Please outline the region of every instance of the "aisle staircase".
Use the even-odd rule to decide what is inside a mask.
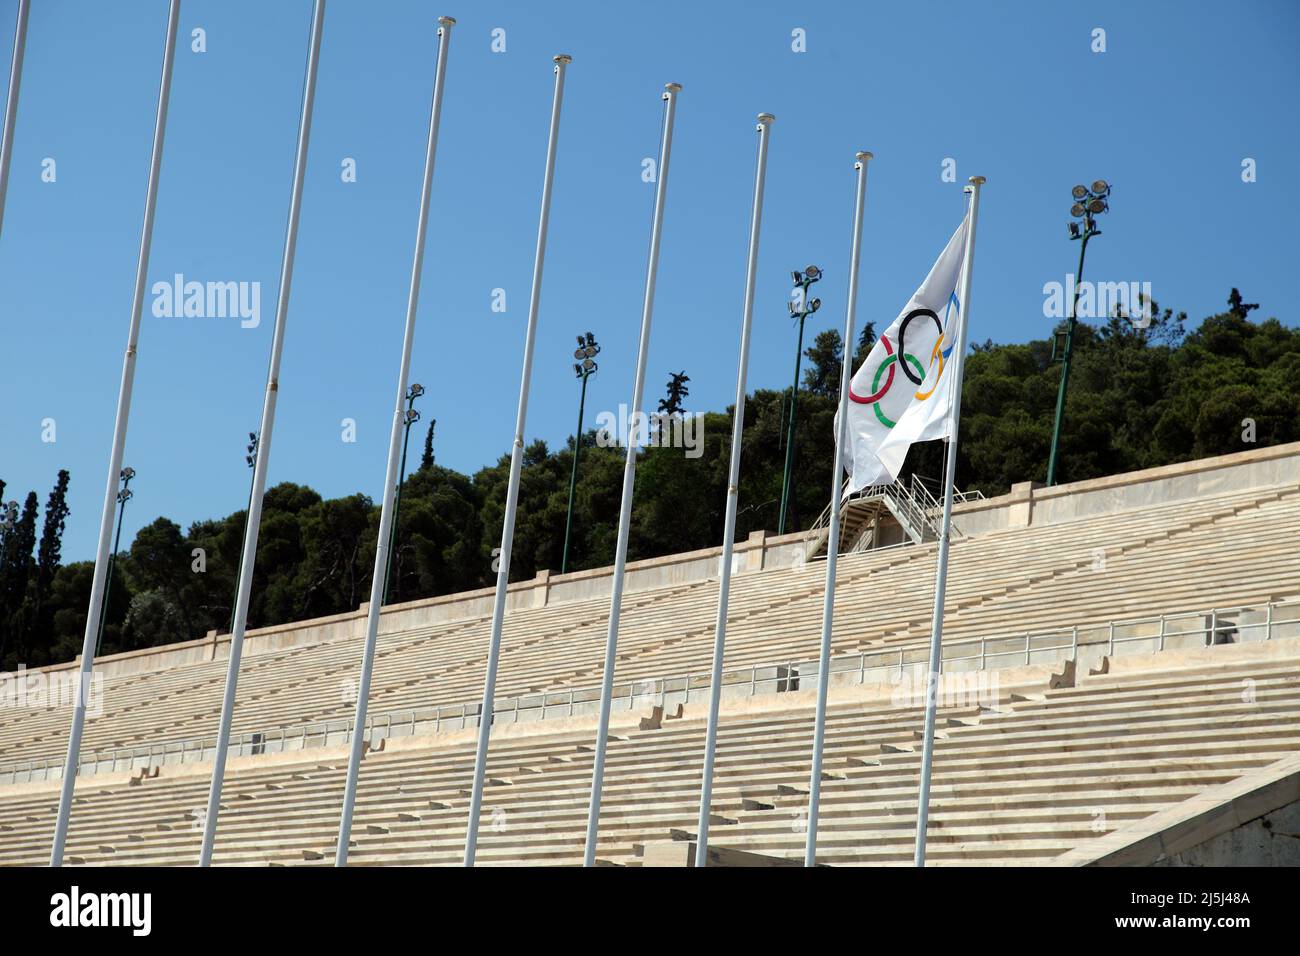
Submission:
[[[942,513],[942,500],[938,482],[913,474],[907,483],[898,480],[865,488],[850,494],[847,479],[841,491],[839,553],[854,553],[903,542],[890,541],[887,533],[891,523],[902,529],[903,540],[918,544],[936,540],[939,536]],[[829,538],[832,507],[829,503],[806,534],[804,548],[806,560],[824,556]],[[962,491],[954,488],[954,503],[985,498],[980,490]],[[960,529],[953,525],[954,537],[961,537]]]

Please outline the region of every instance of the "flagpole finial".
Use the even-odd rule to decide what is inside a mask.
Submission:
[[[872,152],[863,150],[856,153],[855,156],[856,161],[861,162],[865,162],[874,158],[874,154]]]
[[[666,94],[675,94],[679,92],[683,89],[682,85],[674,82],[665,84],[665,88]]]
[[[573,59],[571,55],[565,54],[559,54],[553,57],[554,62],[559,65],[566,65],[572,62]]]
[[[443,26],[449,27],[455,25],[457,21],[453,17],[447,16],[440,16],[438,19],[438,23]]]
[[[757,121],[760,124],[766,126],[774,122],[776,117],[772,114],[765,112],[758,114]]]
[[[976,186],[982,185],[986,182],[986,178],[982,176],[971,176],[968,180],[969,183]]]

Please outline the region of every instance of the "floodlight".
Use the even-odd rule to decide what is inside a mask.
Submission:
[[[586,342],[586,347],[598,347],[594,338],[594,335],[590,331],[585,334]]]
[[[788,301],[788,307],[791,314],[793,316],[798,314],[794,301],[792,299]]]
[[[1093,193],[1099,196],[1105,196],[1110,190],[1110,186],[1105,180],[1097,180],[1092,183],[1091,190]]]
[[[135,470],[130,467],[124,467],[121,472],[121,478],[127,481],[131,480],[135,475]]]
[[[797,270],[793,270],[791,274],[794,285],[800,285],[803,281],[803,276],[801,272]]]
[[[582,335],[577,335],[577,343],[579,347],[583,346],[585,343]]]
[[[1097,214],[1105,212],[1108,208],[1106,202],[1100,198],[1093,198],[1088,204],[1087,208],[1090,213]]]
[[[582,369],[581,365],[575,363],[573,366],[576,375],[581,376],[582,374]]]
[[[589,358],[585,358],[582,363],[583,368],[588,370],[595,369],[596,363]]]
[[[821,302],[819,298],[813,298],[809,304],[810,306],[810,311],[815,312],[820,308]]]
[[[417,398],[423,395],[425,391],[424,387],[418,383],[410,385],[410,398]]]
[[[586,352],[584,348],[579,348],[574,351],[573,356],[576,359],[581,359],[585,356]]]
[[[1077,239],[1081,236],[1079,225],[1077,222],[1072,221],[1068,223],[1070,235],[1071,239]]]
[[[1088,188],[1080,184],[1073,187],[1071,192],[1074,199],[1079,200],[1085,198],[1088,194]]]
[[[815,281],[819,279],[821,275],[821,270],[816,265],[809,265],[805,271],[808,281]]]

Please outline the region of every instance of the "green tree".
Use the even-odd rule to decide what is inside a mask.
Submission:
[[[436,419],[431,419],[428,426],[425,437],[419,470],[427,470],[433,466],[435,459],[433,448],[433,441],[437,422]]]
[[[1185,316],[1147,301],[1140,315],[1079,324],[1061,448],[1061,478],[1073,481],[1300,439],[1300,332],[1273,319],[1250,321],[1256,306],[1233,289],[1226,309],[1189,331]],[[308,487],[284,482],[266,492],[252,587],[250,627],[354,610],[368,595],[379,509],[363,494],[327,500]],[[242,512],[194,523],[188,533],[162,518],[142,529],[120,563],[107,604],[106,651],[194,637],[229,621],[246,515]],[[404,600],[491,586],[502,527],[510,461],[508,455],[468,476],[433,463],[431,423],[420,468],[405,480],[394,575],[397,594]],[[957,485],[996,495],[1018,482],[1044,479],[1060,372],[1047,338],[1019,344],[972,344],[964,377]],[[35,664],[71,659],[81,647],[93,568],[88,561],[61,566],[58,541],[65,515],[66,472],[59,475],[35,560],[36,497],[31,494],[16,527],[0,544],[0,620],[9,659]],[[628,550],[633,559],[716,546],[722,535],[732,412],[704,414],[703,454],[690,458],[682,448],[654,447],[640,450]],[[814,337],[800,391],[791,527],[807,528],[832,498],[833,426],[843,352],[839,334],[831,328]],[[524,451],[511,578],[518,581],[559,566],[574,439],[556,451],[535,440]],[[789,392],[758,389],[746,401],[736,538],[775,528],[784,462],[784,414]],[[576,489],[571,568],[608,566],[614,557],[626,449],[600,445],[597,430],[580,435],[583,451]],[[944,443],[932,440],[911,448],[899,478],[942,476]],[[859,335],[853,361],[860,366],[876,340],[870,322]],[[205,571],[195,571],[195,548],[205,555]]]
[[[803,387],[809,393],[826,397],[838,397],[843,357],[843,348],[840,333],[832,328],[818,333],[815,338],[813,344],[804,350],[804,356],[809,362],[803,373]]]
[[[36,541],[36,524],[38,509],[38,499],[35,492],[28,492],[20,517],[13,528],[4,535],[3,561],[0,565],[0,667],[4,666],[6,646],[17,662],[26,662],[28,648],[26,639],[30,633],[32,609],[30,603],[26,601],[29,581],[34,580],[36,567],[33,552]]]

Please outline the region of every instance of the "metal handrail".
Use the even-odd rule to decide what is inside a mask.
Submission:
[[[1125,619],[1002,636],[990,635],[944,643],[942,668],[978,660],[978,666],[958,669],[984,671],[1030,663],[1048,653],[1070,650],[1066,660],[1077,656],[1080,645],[1105,646],[1108,657],[1121,645],[1153,641],[1161,652],[1175,639],[1200,634],[1206,647],[1218,644],[1221,637],[1263,629],[1262,641],[1272,640],[1276,629],[1288,626],[1300,637],[1300,613],[1277,620],[1278,609],[1300,607],[1300,599]],[[353,719],[337,718],[233,736],[227,756],[244,756],[307,749],[351,742]],[[81,774],[141,769],[166,763],[168,756],[179,755],[173,762],[203,761],[216,749],[215,735],[95,751],[82,757]],[[372,741],[398,736],[416,736],[418,727],[434,733],[477,728],[480,703],[463,703],[406,709],[369,716],[365,731]],[[600,687],[561,687],[499,699],[494,705],[494,724],[572,716],[584,705],[593,713],[600,700]],[[624,682],[614,687],[613,708],[626,711],[641,707],[685,704],[709,688],[710,674],[706,671]],[[818,674],[816,659],[750,665],[723,672],[722,684],[734,688],[747,688],[744,696],[798,690]],[[868,671],[885,679],[928,666],[926,647],[916,646],[835,656],[829,662],[831,674],[858,674],[858,683],[865,683]],[[0,765],[0,784],[53,778],[54,771],[61,775],[64,758],[54,755]],[[1200,618],[1209,623],[1173,631],[1171,624],[1187,618]],[[1241,614],[1264,612],[1263,622],[1241,623]],[[1144,628],[1151,632],[1120,634],[1116,632]]]
[[[847,501],[873,497],[888,499],[887,504],[924,539],[927,533],[937,537],[939,530],[938,516],[943,506],[920,475],[913,473],[908,486],[897,480],[869,486],[845,498],[850,479],[846,479],[842,485],[838,505],[842,507]],[[828,527],[832,510],[837,504],[831,501],[805,533],[804,542],[805,553],[813,547],[813,543]],[[954,488],[954,503],[986,499],[979,489],[963,491]],[[864,538],[846,553],[855,553],[866,549]],[[958,538],[965,535],[954,524],[952,530]]]

